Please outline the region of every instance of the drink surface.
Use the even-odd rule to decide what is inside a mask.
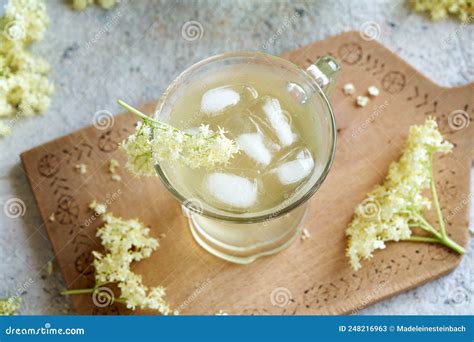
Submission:
[[[229,163],[212,170],[200,169],[191,169],[179,163],[164,163],[162,167],[167,177],[175,188],[188,197],[223,211],[235,213],[255,213],[275,208],[288,201],[302,188],[317,168],[321,167],[318,157],[319,134],[320,126],[310,99],[299,85],[288,82],[288,78],[284,71],[256,65],[228,66],[205,77],[201,76],[189,84],[174,104],[169,120],[171,124],[190,133],[194,133],[201,124],[208,125],[210,129],[217,131],[219,127],[226,130],[226,136],[236,141],[241,150]]]

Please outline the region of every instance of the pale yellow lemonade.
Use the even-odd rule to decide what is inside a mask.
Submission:
[[[192,134],[203,124],[216,131],[220,128],[225,129],[227,137],[236,141],[241,150],[228,164],[209,170],[204,168],[191,169],[180,163],[164,163],[161,167],[174,187],[186,196],[225,213],[258,213],[277,208],[284,203],[288,203],[316,170],[323,168],[323,161],[318,158],[318,147],[320,143],[320,124],[310,103],[311,95],[300,86],[289,82],[283,70],[276,72],[260,65],[225,66],[219,72],[203,76],[187,85],[186,89],[177,97],[167,121],[174,126]]]

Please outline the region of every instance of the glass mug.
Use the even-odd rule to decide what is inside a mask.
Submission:
[[[209,171],[183,171],[179,165],[163,162],[156,166],[157,172],[166,188],[182,204],[183,214],[187,217],[192,235],[199,245],[216,256],[231,262],[242,264],[248,264],[260,257],[279,252],[290,245],[301,233],[308,208],[308,201],[325,180],[334,159],[336,140],[335,118],[327,96],[331,91],[340,68],[338,63],[330,56],[322,57],[305,70],[285,59],[258,52],[232,52],[211,57],[197,63],[186,70],[169,86],[159,101],[155,114],[156,119],[169,123],[180,129],[190,129],[189,122],[198,123],[205,120],[203,111],[193,109],[183,115],[189,108],[189,104],[199,100],[192,89],[211,87],[215,79],[229,80],[229,84],[241,84],[240,96],[256,103],[263,101],[252,87],[252,80],[267,87],[273,87],[279,93],[279,99],[287,103],[298,113],[298,117],[286,112],[286,121],[298,121],[302,128],[315,130],[302,133],[300,145],[316,146],[314,162],[303,183],[282,197],[272,195],[277,193],[282,194],[278,185],[269,190],[259,188],[257,195],[277,202],[262,208],[252,207],[242,210],[228,210],[210,200],[210,195],[190,180]],[[233,181],[222,184],[230,197],[239,196],[243,198],[231,198],[240,204],[247,194],[239,194]],[[230,93],[221,92],[208,106],[219,106],[220,101]],[[247,122],[237,123],[237,127],[244,126]],[[218,191],[210,186],[209,191]],[[229,123],[235,118],[231,114]],[[301,163],[301,168],[308,167]]]

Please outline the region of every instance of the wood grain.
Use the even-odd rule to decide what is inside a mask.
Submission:
[[[23,153],[21,158],[68,289],[89,287],[93,286],[92,250],[101,248],[95,233],[101,222],[87,207],[92,200],[109,201],[109,211],[128,219],[137,217],[152,228],[152,235],[167,234],[160,240],[161,248],[148,259],[135,265],[134,270],[143,275],[146,284],[167,286],[169,302],[183,314],[213,314],[221,309],[233,314],[338,314],[355,312],[370,304],[432,280],[454,269],[462,258],[440,246],[417,243],[391,243],[356,273],[351,270],[344,254],[346,243],[344,231],[352,216],[353,209],[373,186],[383,180],[390,162],[398,158],[410,125],[423,122],[428,115],[437,117],[442,133],[456,145],[452,154],[435,158],[436,178],[448,231],[451,237],[463,246],[467,243],[470,178],[471,163],[474,156],[473,121],[474,105],[473,98],[474,84],[453,89],[443,88],[433,83],[378,43],[361,39],[357,32],[348,32],[285,54],[286,58],[304,67],[321,55],[330,54],[340,60],[343,69],[331,99],[337,117],[338,139],[335,163],[326,181],[312,200],[307,228],[311,234],[310,240],[295,242],[290,248],[274,256],[263,258],[247,266],[230,264],[207,253],[194,242],[178,205],[165,190],[158,179],[138,179],[119,169],[122,181],[114,182],[108,172],[109,161],[112,157],[124,164],[125,158],[116,146],[133,128],[134,118],[130,115],[117,115],[111,127],[99,128],[91,126]],[[94,305],[90,295],[71,296],[74,308],[81,314],[130,314],[121,304],[103,307]],[[343,95],[341,88],[347,81],[355,84],[358,95],[365,95],[368,86],[376,85],[382,92],[364,108],[358,108],[353,98]],[[87,164],[89,171],[81,176],[73,167],[79,163]],[[145,112],[152,113],[155,104],[150,103],[142,107]],[[278,294],[289,299],[282,302],[274,301]],[[55,221],[48,220],[53,212]]]

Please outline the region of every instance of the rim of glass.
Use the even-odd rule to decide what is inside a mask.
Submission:
[[[232,222],[245,223],[259,223],[271,219],[275,219],[284,215],[308,201],[320,187],[326,178],[333,163],[335,156],[337,135],[336,137],[336,125],[335,116],[331,105],[326,95],[314,79],[307,73],[305,69],[290,61],[280,57],[257,51],[235,51],[215,55],[204,59],[192,65],[186,69],[169,85],[160,98],[156,109],[153,115],[156,116],[161,110],[168,96],[180,83],[186,76],[202,66],[218,60],[230,58],[262,58],[274,60],[281,64],[297,69],[304,74],[315,88],[318,94],[327,107],[330,121],[330,137],[332,141],[330,145],[329,157],[321,174],[314,184],[301,197],[279,209],[274,210],[270,213],[258,215],[237,216],[243,214],[235,214],[223,215],[209,211],[203,208],[196,208],[193,206],[186,206],[187,209],[197,214],[211,218]],[[182,204],[191,199],[180,193],[171,183],[160,165],[158,163],[155,168],[162,182],[169,192]]]

